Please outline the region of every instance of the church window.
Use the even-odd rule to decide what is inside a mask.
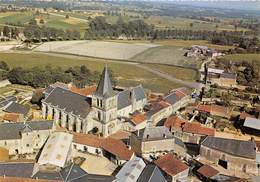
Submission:
[[[100,100],[100,106],[102,109],[103,102],[102,104],[102,100]]]
[[[99,99],[97,99],[97,105],[99,108]]]
[[[98,118],[99,122],[101,119],[101,113],[102,112],[98,111]]]

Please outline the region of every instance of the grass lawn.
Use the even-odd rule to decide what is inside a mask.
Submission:
[[[103,59],[85,58],[77,59],[70,56],[66,58],[59,56],[54,56],[45,54],[37,53],[0,53],[0,60],[6,61],[10,67],[15,67],[20,66],[24,68],[30,68],[38,66],[39,67],[45,67],[46,65],[50,65],[53,67],[60,67],[64,69],[68,68],[72,66],[86,65],[90,70],[95,71],[101,72],[103,68],[107,62]],[[122,86],[134,86],[140,84],[142,84],[146,89],[150,89],[155,92],[166,92],[174,88],[181,87],[182,85],[171,82],[147,71],[145,71],[133,65],[129,65],[120,63],[108,63],[109,68],[113,71],[118,81],[118,84]]]
[[[167,73],[174,76],[175,78],[187,81],[193,81],[197,80],[197,71],[196,71],[193,69],[184,68],[173,66],[164,65],[152,64],[146,64],[146,66],[148,66],[154,69],[156,69],[165,73]]]
[[[8,12],[4,13],[0,13],[0,22],[1,24],[12,23],[16,23],[14,24],[20,23],[22,24],[27,23],[29,22],[33,15],[33,13],[31,12]]]
[[[224,59],[228,61],[235,61],[240,62],[244,61],[251,62],[256,61],[260,62],[260,54],[230,54],[232,55],[228,55],[224,56]]]
[[[192,68],[196,69],[200,67],[201,61],[194,58],[189,58],[184,56],[184,55],[186,51],[181,47],[173,46],[161,46],[157,47],[151,48],[131,58],[132,61],[144,63],[164,64],[188,68]]]

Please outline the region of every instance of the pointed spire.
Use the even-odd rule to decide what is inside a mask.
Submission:
[[[95,95],[96,95],[107,98],[110,97],[114,95],[114,91],[113,91],[111,82],[108,70],[107,63],[102,73],[97,89],[95,93]]]

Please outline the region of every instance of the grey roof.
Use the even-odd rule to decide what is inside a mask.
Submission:
[[[45,102],[50,104],[54,106],[58,106],[58,108],[63,109],[67,112],[69,113],[72,112],[73,114],[81,117],[84,118],[87,116],[91,109],[91,99],[86,97],[70,91],[69,90],[58,87],[57,87],[50,93],[44,101]]]
[[[217,175],[210,177],[210,180],[218,182],[235,182],[241,179],[241,178],[236,177],[232,176],[228,176],[223,174],[217,174]]]
[[[72,164],[64,168],[60,171],[38,171],[32,178],[36,179],[36,178],[40,179],[55,180],[60,180],[66,182],[106,182],[110,182],[114,181],[115,177],[111,176],[101,175],[97,175],[89,174],[83,170],[80,166],[75,164]]]
[[[14,101],[14,102],[18,99],[14,96],[7,96],[9,97],[1,98],[0,101],[0,108],[5,107],[9,102]]]
[[[117,106],[118,110],[119,110],[128,106],[131,105],[130,92],[131,94],[130,90],[125,90],[120,92],[119,91],[118,96]]]
[[[4,176],[15,177],[19,177],[30,178],[31,175],[33,171],[34,165],[35,164],[31,162],[29,163],[24,163],[26,162],[21,163],[17,162],[9,162],[7,163],[0,163],[0,176]]]
[[[151,126],[147,126],[147,127],[138,131],[135,131],[134,133],[137,137],[143,141],[149,141],[165,139],[170,138],[174,138],[174,137],[170,131],[164,126],[156,126],[158,127]]]
[[[29,111],[29,109],[22,105],[13,101],[11,101],[4,109],[5,112],[13,113],[24,114],[22,115],[27,115]]]
[[[175,140],[175,144],[181,147],[186,149],[186,147],[182,140],[176,137],[173,138],[175,138],[174,142]]]
[[[137,181],[138,182],[166,182],[166,179],[165,178],[158,167],[154,164],[148,164],[144,169],[141,174]]]
[[[236,79],[236,74],[232,73],[225,73],[227,72],[223,73],[219,76],[222,78]]]
[[[191,94],[189,90],[187,88],[183,87],[184,88],[179,88],[172,91],[168,94],[169,95],[164,96],[163,100],[167,102],[172,105],[179,101],[181,98],[177,96],[179,95],[176,94],[176,92],[180,92],[186,95],[190,95]]]
[[[142,86],[140,84],[139,86],[135,87],[132,88],[133,95],[134,95],[136,100],[138,101],[146,98],[144,90]]]
[[[99,82],[98,85],[97,89],[95,93],[95,95],[106,98],[110,97],[115,95],[115,92],[113,91],[111,82],[107,66],[106,66],[103,71]]]
[[[246,117],[245,121],[243,126],[246,127],[258,130],[260,130],[260,119],[253,118],[249,117]]]
[[[28,126],[33,130],[49,130],[52,128],[53,124],[53,122],[51,121],[32,121],[30,122],[26,122],[26,126],[24,123],[4,123],[0,124],[0,140],[6,140],[19,139],[21,138],[21,134],[22,130],[24,133],[24,128],[25,130],[27,125]]]
[[[220,138],[209,136],[200,144],[203,146],[217,150],[222,152],[227,153],[231,155],[247,158],[254,159],[256,158],[256,149],[255,151],[256,146],[254,142],[252,141],[246,141],[230,139],[228,139]]]

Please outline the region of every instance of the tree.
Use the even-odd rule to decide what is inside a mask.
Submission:
[[[65,18],[68,19],[70,18],[68,14],[66,14]]]
[[[29,25],[37,25],[37,22],[34,18],[29,21]]]
[[[8,26],[4,26],[3,29],[3,35],[7,37],[9,37],[11,31],[10,30]]]
[[[7,71],[9,71],[9,67],[7,63],[3,61],[0,61],[0,69]]]
[[[43,92],[37,91],[35,93],[34,91],[31,101],[32,105],[33,104],[41,105],[41,101],[44,97],[44,96]]]
[[[40,22],[38,23],[43,24],[45,23],[44,20],[45,19],[40,19]]]

